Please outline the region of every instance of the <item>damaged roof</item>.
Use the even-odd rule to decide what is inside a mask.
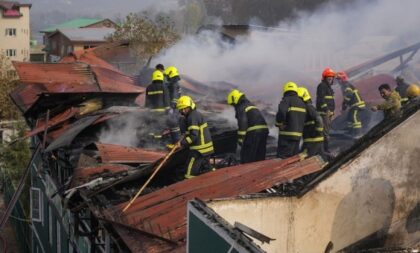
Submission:
[[[271,187],[276,184],[283,183],[321,170],[323,166],[323,162],[316,157],[314,157],[303,161],[297,156],[284,160],[275,159],[229,167],[205,174],[199,176],[189,180],[185,180],[149,194],[139,197],[124,214],[121,210],[128,204],[126,202],[112,208],[108,208],[103,210],[96,210],[96,215],[119,225],[128,226],[132,229],[137,229],[143,232],[175,242],[182,246],[184,245],[186,234],[186,214],[187,202],[195,198],[206,199],[229,197],[259,192]],[[128,247],[134,251],[136,244],[133,245],[133,241],[126,237],[122,233],[122,239],[128,243]],[[156,252],[162,252],[157,249]],[[158,244],[154,245],[159,248]]]

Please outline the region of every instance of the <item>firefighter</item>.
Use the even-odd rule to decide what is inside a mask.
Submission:
[[[335,71],[327,67],[322,73],[322,79],[321,83],[319,83],[317,87],[316,108],[322,118],[323,122],[324,130],[323,135],[324,133],[324,151],[330,154],[329,145],[329,133],[331,126],[331,121],[334,114],[335,107],[334,94],[332,87],[336,75]]]
[[[385,100],[386,101],[376,106],[371,107],[372,112],[373,111],[382,110],[384,113],[384,119],[388,119],[399,116],[400,114],[401,103],[400,101],[401,99],[397,91],[392,91],[392,90],[389,85],[390,84],[381,84],[378,89],[380,93],[380,94]]]
[[[167,77],[167,82],[169,93],[172,108],[175,108],[178,99],[181,95],[181,91],[179,83],[180,79],[181,81],[177,68],[173,66],[171,66],[166,68],[164,72]]]
[[[399,94],[401,99],[401,106],[405,105],[408,101],[409,100],[407,96],[407,90],[409,86],[405,81],[403,77],[401,76],[397,76],[395,80],[396,80],[397,86],[395,89]]]
[[[299,98],[297,92],[299,87],[293,82],[287,82],[283,87],[283,97],[278,107],[278,111],[276,117],[276,125],[279,129],[279,134],[277,152],[277,157],[281,158],[285,158],[293,156],[299,153],[299,146],[304,126],[306,115],[306,107],[304,102]]]
[[[324,142],[322,118],[316,110],[312,103],[311,97],[309,91],[304,87],[298,87],[298,95],[303,101],[305,103],[306,115],[303,132],[303,145],[302,150],[310,157],[315,155],[319,155],[323,157],[323,158],[327,158],[323,151],[323,142]]]
[[[348,107],[350,110],[347,119],[348,130],[349,128],[351,136],[357,137],[361,135],[362,129],[362,122],[360,118],[360,112],[365,109],[366,105],[362,99],[358,91],[349,81],[347,74],[343,71],[338,71],[336,79],[337,79],[343,93],[343,97],[342,110],[345,111]]]
[[[155,70],[152,75],[152,82],[146,89],[145,107],[150,109],[152,113],[152,124],[153,130],[150,131],[149,135],[156,141],[162,141],[162,134],[166,128],[170,128],[171,142],[175,144],[180,137],[180,132],[179,125],[168,117],[168,110],[170,109],[169,102],[169,94],[167,89],[163,83],[164,81],[164,77],[163,73],[159,70]]]
[[[227,103],[234,106],[236,112],[235,116],[238,122],[238,142],[241,147],[241,163],[247,163],[257,161],[265,160],[266,152],[266,145],[268,133],[268,128],[265,120],[259,109],[250,102],[243,93],[236,89],[234,89],[227,95]]]
[[[407,90],[407,96],[409,100],[409,101],[418,100],[418,99],[420,95],[420,90],[419,86],[415,85],[417,84],[413,84],[409,86]]]
[[[159,65],[158,63],[155,67],[155,70],[158,70],[162,72],[163,74],[165,70],[164,65],[159,63]]]
[[[182,96],[177,100],[176,108],[184,117],[186,129],[185,136],[180,143],[181,146],[189,148],[188,158],[185,167],[186,167],[185,178],[188,179],[207,171],[210,170],[209,156],[214,153],[213,144],[208,125],[201,114],[196,110],[196,106],[190,96]]]

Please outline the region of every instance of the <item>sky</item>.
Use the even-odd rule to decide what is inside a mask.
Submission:
[[[199,36],[186,36],[178,43],[164,51],[152,61],[152,66],[159,62],[165,65],[176,65],[180,72],[203,82],[219,81],[223,80],[236,85],[246,92],[252,92],[257,98],[259,93],[264,93],[264,98],[271,102],[278,101],[281,97],[281,86],[288,81],[294,81],[313,89],[319,82],[322,70],[326,67],[331,67],[337,70],[345,69],[373,58],[420,41],[420,16],[418,12],[420,8],[420,1],[416,0],[382,0],[370,1],[362,0],[350,5],[340,6],[329,4],[323,6],[313,13],[299,13],[299,18],[292,23],[279,23],[276,28],[265,31],[254,31],[248,37],[240,38],[235,46],[220,42],[217,33],[206,33]]]

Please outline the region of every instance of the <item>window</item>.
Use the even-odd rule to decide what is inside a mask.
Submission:
[[[6,56],[11,57],[12,57],[16,56],[16,49],[6,49]]]
[[[49,242],[52,247],[53,244],[53,218],[52,209],[50,205],[49,206],[49,210],[48,214],[49,218]]]
[[[57,235],[56,244],[57,248],[56,249],[56,253],[61,253],[61,229],[59,221],[57,219],[56,224],[56,233],[57,231],[56,237]]]
[[[32,187],[30,191],[30,199],[31,211],[31,215],[32,221],[38,222],[42,222],[42,216],[43,212],[42,207],[42,196],[41,192],[39,188],[34,188]]]
[[[6,36],[15,37],[16,35],[16,29],[14,28],[6,28],[5,33]]]

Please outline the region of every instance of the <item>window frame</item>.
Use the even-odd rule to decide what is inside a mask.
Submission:
[[[30,190],[30,208],[31,220],[34,222],[43,222],[43,196],[41,191],[40,188],[35,187],[31,187]],[[38,196],[38,217],[34,217],[34,193],[37,192]]]

